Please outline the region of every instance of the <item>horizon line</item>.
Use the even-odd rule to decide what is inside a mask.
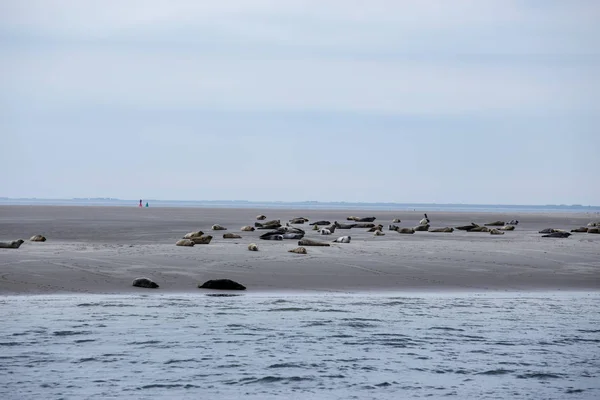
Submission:
[[[448,206],[508,206],[531,207],[570,207],[593,208],[600,208],[600,205],[566,204],[527,204],[505,203],[451,203],[419,202],[392,202],[386,201],[382,202],[364,201],[330,201],[308,200],[291,201],[277,200],[244,200],[240,199],[232,200],[221,199],[211,200],[186,200],[164,199],[145,199],[144,202],[185,202],[208,203],[223,202],[232,203],[236,202],[241,203],[292,204],[306,203],[315,204],[354,204],[373,205],[377,204],[392,205],[425,205]],[[141,199],[126,199],[107,197],[84,197],[62,198],[28,197],[4,197],[0,196],[0,201],[13,200],[63,201],[110,201],[133,202],[137,202]]]

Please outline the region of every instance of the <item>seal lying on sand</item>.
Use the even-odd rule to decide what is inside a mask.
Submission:
[[[305,234],[303,233],[299,233],[290,232],[282,234],[283,239],[301,239],[303,238]]]
[[[392,224],[390,225],[388,225],[388,230],[393,231],[397,231],[399,228],[400,227]]]
[[[303,224],[309,221],[307,218],[302,217],[298,217],[290,220],[288,221],[292,224]]]
[[[490,232],[491,235],[503,235],[506,233],[504,232],[499,230],[494,228],[495,229],[491,229]]]
[[[559,232],[565,232],[564,230],[551,228],[546,228],[541,230],[537,233],[543,234],[547,234]]]
[[[419,221],[419,225],[426,225],[430,224],[430,221],[426,213],[424,214],[424,218]]]
[[[223,235],[224,240],[225,239],[240,239],[243,238],[239,235],[234,233],[227,233]]]
[[[264,215],[259,215],[255,218],[258,220],[265,220],[267,217]]]
[[[322,246],[329,247],[330,245],[329,243],[321,242],[313,240],[307,239],[303,239],[298,242],[299,247],[300,246]]]
[[[356,226],[356,224],[341,224],[337,222],[339,221],[334,221],[334,226],[339,229],[350,229]]]
[[[364,228],[365,229],[371,228],[377,226],[373,223],[357,223],[352,227],[362,229]]]
[[[331,231],[328,229],[324,228],[319,231],[321,235],[331,235]]]
[[[202,284],[198,284],[198,288],[212,289],[225,290],[245,290],[246,288],[245,286],[229,279],[217,279],[215,280],[210,280]]]
[[[394,218],[396,219],[393,219],[392,223],[401,223],[401,220],[398,218]]]
[[[429,229],[429,232],[438,233],[452,233],[454,230],[454,228],[450,227],[441,227],[443,228],[439,228]]]
[[[515,226],[513,225],[506,225],[497,229],[507,231],[511,231],[515,230]]]
[[[486,226],[502,226],[506,225],[504,221],[494,221],[489,223],[483,224]]]
[[[197,232],[190,232],[183,236],[183,239],[191,239],[197,237],[202,237],[203,234],[204,236],[204,232],[200,231],[195,231]]]
[[[349,220],[359,222],[374,222],[376,218],[377,217],[359,217],[351,216],[346,218]]]
[[[0,242],[0,248],[14,249],[18,249],[20,246],[20,245],[24,243],[24,240],[20,239],[19,240],[8,242]]]
[[[303,247],[298,247],[287,251],[289,252],[299,254],[307,254],[307,250]]]
[[[589,231],[587,230],[590,228],[585,227],[581,227],[579,228],[573,229],[569,232],[581,233],[585,233]]]
[[[30,241],[37,242],[45,242],[47,238],[42,235],[35,235],[30,238]]]
[[[398,227],[398,229],[396,229],[397,232],[401,234],[414,234],[415,232],[414,228],[406,228]]]
[[[226,230],[228,229],[222,226],[217,224],[216,224],[214,225],[213,225],[211,229],[216,231],[219,230]]]
[[[318,221],[308,224],[312,226],[313,225],[330,225],[331,223],[330,221],[322,220]]]
[[[595,222],[593,221],[587,224],[588,227],[600,227],[600,221]]]
[[[159,288],[159,285],[153,281],[149,279],[144,277],[133,279],[132,286],[136,287],[147,288]]]
[[[477,227],[479,227],[480,226],[474,223],[469,224],[471,225],[459,226],[455,228],[458,230],[460,230],[469,231]]]
[[[241,229],[241,231],[255,231],[255,228],[251,226],[243,226]]]
[[[273,229],[281,227],[281,225],[280,220],[273,220],[263,223],[261,223],[255,222],[255,227],[259,229]]]
[[[259,237],[260,239],[265,240],[283,240],[283,236],[281,233],[277,232],[267,232]]]
[[[384,233],[380,230],[375,230],[374,232],[374,236],[383,236],[386,234]]]
[[[351,237],[349,236],[343,236],[338,238],[334,240],[333,241],[333,242],[340,243],[350,243],[351,239]]]
[[[248,250],[251,251],[258,251],[258,246],[254,243],[252,243],[248,245]]]
[[[477,226],[470,229],[469,228],[468,232],[486,232],[486,233],[490,231],[491,230],[487,227],[483,226]]]
[[[514,219],[512,220],[511,220],[505,225],[518,225],[519,223],[519,221]]]
[[[415,232],[416,231],[428,231],[430,227],[430,225],[428,224],[422,224],[413,228]]]
[[[572,234],[568,232],[553,232],[548,234],[542,236],[542,237],[555,238],[567,238]]]
[[[190,240],[194,242],[194,244],[210,244],[211,241],[213,237],[210,235],[206,235],[208,236],[194,237],[190,239]]]
[[[186,246],[191,247],[195,245],[195,243],[193,240],[189,239],[181,239],[176,242],[176,246]]]
[[[380,231],[383,229],[383,225],[380,224],[367,230],[367,232],[371,232]]]
[[[587,231],[588,234],[599,234],[600,232],[600,227],[589,227]]]

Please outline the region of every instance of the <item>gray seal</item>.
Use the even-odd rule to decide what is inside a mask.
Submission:
[[[18,249],[24,242],[24,240],[20,239],[19,240],[8,242],[0,242],[0,248],[14,249]]]

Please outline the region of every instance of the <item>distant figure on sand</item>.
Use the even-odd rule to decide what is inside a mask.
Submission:
[[[149,203],[147,202],[146,201],[145,207],[149,207]]]
[[[139,205],[140,209],[142,206],[143,208],[142,201],[140,198]]]

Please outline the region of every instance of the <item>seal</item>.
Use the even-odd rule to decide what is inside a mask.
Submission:
[[[361,217],[352,216],[345,218],[350,221],[361,222],[374,222],[376,218],[377,217]]]
[[[243,238],[238,234],[232,233],[227,233],[223,235],[224,240],[225,239],[239,239]]]
[[[153,288],[151,289],[159,288],[159,285],[153,281],[149,279],[144,277],[133,279],[132,286],[136,287],[147,288]]]
[[[415,232],[414,228],[404,228],[398,227],[398,229],[396,231],[401,234],[414,234]]]
[[[587,231],[588,234],[599,234],[600,232],[600,227],[589,227]]]
[[[386,234],[384,233],[380,230],[375,230],[374,232],[374,236],[383,236]]]
[[[550,238],[567,238],[572,234],[568,232],[557,231],[547,234],[546,234],[541,237]]]
[[[491,230],[487,227],[483,226],[477,226],[467,231],[470,232],[486,232],[486,233],[490,231]]]
[[[580,233],[587,233],[589,229],[590,228],[585,227],[581,227],[579,228],[573,229],[569,232]]]
[[[511,231],[515,230],[515,225],[506,225],[497,229],[507,231]]]
[[[252,243],[248,245],[248,250],[251,251],[258,251],[258,246],[254,243]]]
[[[341,224],[337,222],[339,221],[334,221],[334,223],[333,225],[338,229],[350,229],[356,226],[358,224]]]
[[[298,242],[299,247],[300,246],[320,246],[329,247],[330,245],[329,243],[321,242],[313,240],[307,239],[303,239]]]
[[[505,225],[518,225],[519,223],[519,221],[514,219],[512,220],[511,220]]]
[[[255,222],[255,227],[259,229],[275,229],[281,227],[281,225],[280,220],[273,220],[263,223],[261,223]]]
[[[198,284],[198,288],[208,289],[229,290],[246,290],[246,287],[241,284],[236,282],[229,279],[217,279],[215,280],[211,280],[207,281],[202,284]]]
[[[367,232],[371,232],[380,231],[383,229],[383,225],[380,224],[367,230]]]
[[[537,233],[544,234],[549,234],[559,232],[565,232],[563,231],[558,229],[550,228],[546,228],[541,230]]]
[[[333,242],[338,243],[350,243],[351,239],[351,236],[343,236],[338,238],[334,240],[333,241]]]
[[[307,254],[307,250],[303,247],[299,247],[292,249],[288,250],[288,252],[299,254]]]
[[[428,231],[430,227],[430,225],[428,224],[421,224],[415,227],[414,226],[414,231]]]
[[[226,230],[228,229],[222,226],[217,224],[216,224],[214,225],[213,225],[211,229],[216,231],[219,230]]]
[[[477,227],[479,227],[480,226],[474,223],[469,224],[471,225],[459,226],[455,228],[458,230],[460,230],[469,231]]]
[[[255,218],[258,220],[265,220],[267,217],[264,215],[259,215]]]
[[[354,223],[354,228],[366,229],[375,227],[376,225],[373,223],[356,223],[355,225]]]
[[[392,222],[393,223],[401,223],[401,220],[398,218],[394,218]]]
[[[388,230],[393,231],[397,231],[399,228],[399,226],[391,224],[392,225],[388,225]]]
[[[329,229],[323,228],[319,231],[321,235],[331,235],[331,231]]]
[[[259,237],[259,239],[266,240],[283,240],[283,235],[278,232],[267,232]]]
[[[190,239],[198,237],[202,237],[204,234],[205,233],[201,231],[198,231],[194,232],[190,232],[183,236],[183,239]]]
[[[241,227],[241,231],[255,231],[255,228],[251,226],[247,226],[249,225]]]
[[[289,220],[290,223],[293,224],[303,224],[309,221],[309,219],[307,218],[301,217],[297,217]]]
[[[429,225],[430,223],[430,221],[426,213],[424,214],[424,218],[419,221],[419,225]]]
[[[452,233],[454,230],[454,228],[450,227],[441,227],[443,228],[439,228],[429,229],[429,232],[438,233]]]
[[[42,235],[35,235],[30,238],[30,241],[37,242],[45,242],[47,238]]]
[[[494,228],[489,231],[491,235],[503,235],[506,233],[504,232]]]
[[[195,242],[193,240],[189,239],[181,239],[176,242],[176,246],[185,246],[190,247],[194,246]]]
[[[507,224],[503,221],[494,221],[492,222],[490,222],[483,225],[487,226],[503,226]]]
[[[312,226],[313,225],[331,225],[331,222],[329,221],[323,220],[319,220],[321,221],[318,221],[308,224]]]
[[[211,241],[213,237],[210,235],[206,235],[208,236],[194,237],[189,240],[193,241],[194,244],[210,244]]]
[[[18,249],[24,242],[24,240],[20,239],[18,240],[7,242],[0,242],[0,248],[14,249]]]
[[[596,221],[592,221],[587,224],[588,227],[600,227],[600,221],[594,222]]]

